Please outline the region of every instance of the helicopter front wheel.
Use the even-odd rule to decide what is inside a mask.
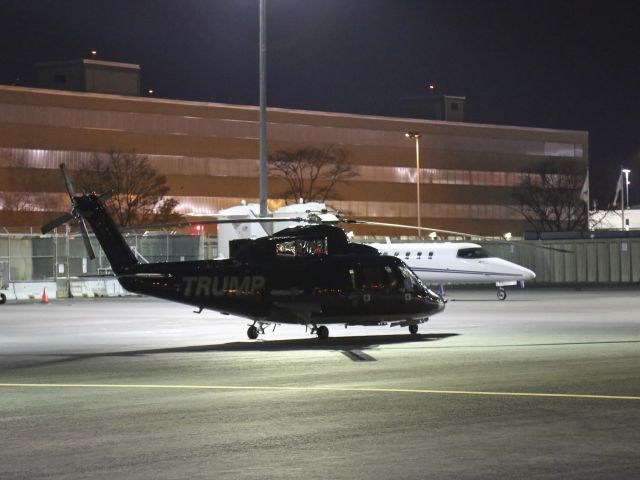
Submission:
[[[319,339],[324,340],[326,340],[329,336],[329,328],[323,325],[318,327],[316,332]]]
[[[250,325],[247,331],[247,335],[249,339],[254,340],[258,338],[259,332],[258,328],[254,325]]]

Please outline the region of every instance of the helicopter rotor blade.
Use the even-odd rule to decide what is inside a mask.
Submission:
[[[429,227],[421,227],[399,224],[358,220],[343,219],[335,222],[336,223],[356,224],[378,226],[416,230],[434,232],[444,233],[459,236],[470,238],[485,238],[489,239],[490,237],[468,233],[447,230]]]
[[[442,233],[459,236],[467,238],[475,238],[494,243],[514,245],[523,246],[531,248],[537,248],[564,253],[575,253],[574,251],[561,248],[535,244],[529,244],[519,241],[515,241],[499,240],[495,238],[480,235],[434,228],[428,227],[421,227],[399,224],[377,222],[354,220],[344,219],[333,223],[357,224],[379,226],[408,229]]]
[[[109,190],[109,191],[103,193],[98,196],[98,199],[103,202],[103,203],[108,201],[114,194],[113,190]]]
[[[90,259],[95,259],[95,253],[92,246],[86,225],[83,218],[81,216],[78,220],[84,244]]]
[[[71,181],[64,163],[60,163],[60,169],[62,173],[66,189],[71,199],[75,206],[75,200],[76,192]]]
[[[292,218],[250,218],[222,219],[214,220],[192,221],[187,221],[171,223],[163,223],[149,224],[135,225],[123,228],[123,230],[136,230],[160,228],[180,228],[197,225],[216,224],[232,224],[255,223],[297,222],[307,222],[307,218],[297,217]]]
[[[57,227],[75,218],[75,215],[72,213],[67,213],[49,222],[41,228],[42,234],[46,234]]]

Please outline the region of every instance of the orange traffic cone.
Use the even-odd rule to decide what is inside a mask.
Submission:
[[[46,286],[43,290],[43,293],[41,303],[44,304],[48,303],[48,297],[46,291]]]

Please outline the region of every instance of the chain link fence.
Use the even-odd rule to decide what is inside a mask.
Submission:
[[[101,281],[104,285],[110,278],[110,287],[100,286],[88,291],[116,291],[119,287],[112,274],[108,260],[95,238],[91,235],[91,242],[96,253],[96,260],[89,260],[81,235],[68,231],[63,234],[43,235],[6,233],[0,235],[0,290],[6,290],[11,284],[14,294],[12,298],[20,297],[18,285],[29,285],[30,290],[22,295],[37,296],[37,289],[42,292],[42,284],[49,282],[45,287],[56,291],[59,296],[72,295],[74,291],[86,292],[86,286],[91,282]],[[532,269],[537,274],[534,284],[589,284],[600,285],[631,284],[640,282],[640,238],[612,238],[606,239],[516,242],[484,245],[493,254]],[[124,237],[142,262],[167,262],[212,259],[218,256],[217,237],[153,232],[142,234],[129,234]]]
[[[94,236],[90,235],[91,242],[96,254],[96,260],[89,260],[82,238],[79,234],[68,232],[61,234],[46,235],[22,234],[0,234],[0,270],[4,285],[0,286],[5,288],[9,282],[18,282],[66,279],[85,276],[108,275],[111,271],[109,262]],[[217,257],[217,242],[215,237],[206,237],[202,235],[193,235],[154,233],[124,235],[127,241],[141,262],[165,262],[197,260]]]

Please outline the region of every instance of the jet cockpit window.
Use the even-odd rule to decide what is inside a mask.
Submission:
[[[480,247],[473,247],[471,248],[467,248],[459,249],[457,253],[458,258],[470,259],[474,259],[487,258],[492,256],[487,251]]]
[[[327,246],[328,242],[326,238],[321,239],[303,239],[285,240],[276,243],[276,254],[283,256],[291,256],[302,257],[322,255],[328,255],[328,250]]]

